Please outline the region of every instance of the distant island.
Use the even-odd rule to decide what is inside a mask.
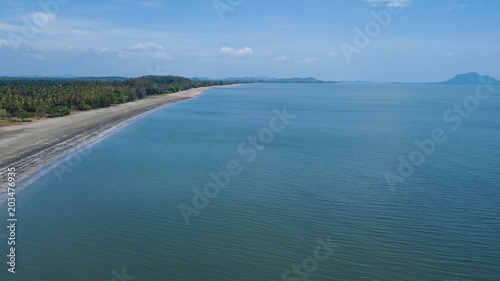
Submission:
[[[476,72],[468,72],[470,73],[459,74],[448,80],[441,82],[419,82],[421,83],[415,82],[373,82],[361,80],[355,81],[339,81],[339,83],[360,84],[431,84],[454,85],[476,85],[481,82],[479,80],[486,81],[492,85],[500,85],[500,81],[499,81],[488,75],[481,75]]]
[[[234,77],[219,79],[213,79],[204,77],[202,78],[195,77],[190,80],[197,81],[236,81],[248,83],[341,83],[338,81],[325,81],[316,79],[312,77],[304,78],[270,78],[265,76],[263,77]]]
[[[496,85],[500,85],[500,81],[497,80],[488,75],[481,75],[476,72],[468,72],[470,73],[461,74],[457,75],[450,79],[446,81],[437,83],[435,84],[457,85],[476,85],[479,83],[480,79],[483,79],[483,81],[487,81],[491,84]]]

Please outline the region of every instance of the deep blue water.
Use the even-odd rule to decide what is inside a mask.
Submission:
[[[474,97],[475,87],[431,85],[256,84],[209,90],[199,97],[164,108],[127,126],[76,158],[62,164],[19,192],[17,199],[17,264],[15,277],[6,271],[7,241],[0,236],[3,262],[0,280],[372,280],[500,280],[500,87],[486,98],[487,90],[482,88],[482,101]],[[6,223],[7,207],[4,201],[0,206],[0,220]],[[414,143],[426,140],[428,155]],[[213,173],[221,177],[219,188],[212,180]],[[433,133],[440,132],[439,143],[433,140]],[[463,106],[454,113],[455,104]]]

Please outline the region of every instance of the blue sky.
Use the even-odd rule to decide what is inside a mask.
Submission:
[[[189,1],[129,0],[51,0],[29,1],[1,0],[0,21],[0,76],[36,75],[115,76],[138,76],[152,74],[219,78],[241,76],[295,77],[313,77],[325,80],[352,80],[419,82],[430,82],[446,80],[456,74],[474,71],[500,78],[500,37],[497,32],[500,25],[500,0],[289,0],[285,1],[261,0],[195,0]]]

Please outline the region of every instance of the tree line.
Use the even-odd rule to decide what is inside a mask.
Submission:
[[[129,79],[118,77],[58,79],[52,78],[0,78],[0,108],[4,113],[4,117],[11,121],[16,117],[22,119],[59,116],[69,115],[73,109],[81,111],[106,107],[145,98],[148,96],[173,93],[189,89],[208,86],[227,85],[237,83],[228,81],[194,81],[187,78],[176,76],[144,76],[142,77]]]

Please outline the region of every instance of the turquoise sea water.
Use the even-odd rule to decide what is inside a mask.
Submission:
[[[59,165],[17,195],[16,275],[7,272],[8,245],[4,235],[0,237],[3,260],[0,280],[361,280],[500,280],[500,87],[486,97],[487,90],[482,88],[482,100],[474,99],[475,87],[431,85],[257,84],[209,90],[197,98],[169,106],[131,124],[79,156]],[[0,204],[0,219],[7,225],[7,203]],[[212,177],[218,177],[222,188],[218,187]],[[427,144],[421,150],[415,140]]]

